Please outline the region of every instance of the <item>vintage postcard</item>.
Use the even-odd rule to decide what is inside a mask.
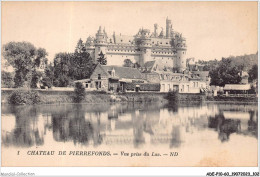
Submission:
[[[216,167],[258,167],[258,161],[258,2],[235,1],[229,2],[69,2],[15,2],[2,1],[1,9],[2,40],[1,51],[1,157],[3,167]]]

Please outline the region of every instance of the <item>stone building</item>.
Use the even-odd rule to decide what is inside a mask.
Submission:
[[[148,61],[158,61],[164,64],[167,68],[171,68],[179,72],[183,72],[186,68],[186,58],[185,58],[187,46],[186,45],[186,39],[179,33],[173,30],[171,21],[167,17],[166,22],[166,33],[162,27],[159,34],[157,24],[154,25],[154,31],[150,33],[150,30],[146,29],[139,29],[136,35],[130,36],[113,33],[112,35],[108,35],[105,30],[100,27],[97,32],[95,37],[88,36],[86,43],[86,48],[89,53],[94,60],[96,60],[101,51],[106,56],[108,65],[115,65],[122,66],[125,59],[130,59],[134,63],[138,62],[142,67]]]
[[[75,82],[80,82],[84,84],[85,88],[88,90],[99,90],[117,92],[121,91],[123,92],[128,91],[128,83],[135,83],[135,85],[138,85],[143,84],[148,82],[144,79],[142,74],[138,69],[134,68],[126,67],[114,66],[110,66],[97,64],[97,65],[94,70],[89,79],[78,80]],[[135,87],[133,91],[138,91]]]
[[[149,61],[144,64],[144,68],[142,68],[144,77],[147,81],[149,83],[160,83],[160,92],[177,91],[180,93],[199,93],[207,91],[208,87],[209,87],[210,79],[208,75],[209,71],[202,71],[190,72],[186,70],[183,73],[173,72],[166,68],[157,61]]]

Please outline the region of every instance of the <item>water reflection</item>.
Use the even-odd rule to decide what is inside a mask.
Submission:
[[[235,133],[244,136],[252,136],[257,138],[258,121],[257,112],[257,105],[212,104],[194,104],[190,105],[185,103],[177,104],[152,104],[130,103],[128,104],[96,105],[77,104],[71,105],[56,105],[22,106],[12,107],[6,105],[2,106],[2,144],[6,146],[28,147],[35,146],[42,146],[46,142],[72,142],[76,145],[79,144],[83,146],[116,145],[131,145],[136,148],[140,148],[145,145],[149,146],[162,145],[166,145],[170,148],[178,148],[182,146],[182,143],[189,141],[189,136],[195,133],[204,135],[207,129],[213,131],[218,135],[218,141],[227,142],[232,138],[231,134]],[[46,138],[47,134],[50,134],[52,138]],[[202,141],[199,138],[194,141]]]
[[[229,140],[229,137],[231,133],[236,133],[240,132],[241,128],[241,121],[239,120],[229,119],[225,119],[225,118],[222,112],[214,117],[209,117],[209,128],[215,128],[218,133],[219,136],[218,136],[221,141],[223,142]]]

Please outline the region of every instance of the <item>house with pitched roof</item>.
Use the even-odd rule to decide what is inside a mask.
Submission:
[[[159,84],[148,84],[146,80],[143,76],[143,75],[138,69],[129,67],[114,66],[110,66],[97,64],[93,72],[90,77],[91,78],[74,81],[77,82],[81,82],[85,86],[86,90],[99,90],[115,92],[127,92],[152,91],[157,91],[161,90]]]
[[[210,79],[208,75],[209,73],[208,71],[184,72],[182,73],[174,72],[169,68],[167,68],[162,65],[157,61],[147,61],[142,68],[142,73],[149,84],[150,83],[159,83],[160,85],[160,92],[178,91],[180,93],[199,93],[207,91],[207,89],[209,85]]]

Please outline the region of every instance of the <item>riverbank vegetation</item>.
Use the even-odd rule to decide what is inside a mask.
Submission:
[[[2,95],[1,99],[2,103],[7,103],[15,105],[19,105],[28,104],[28,105],[35,104],[52,104],[75,103],[99,103],[122,102],[141,102],[145,103],[158,102],[168,102],[165,98],[166,93],[134,93],[136,92],[128,93],[112,94],[110,93],[95,91],[86,92],[82,90],[80,86],[77,88],[75,88],[75,91],[62,91],[40,90],[35,91],[23,90],[15,91],[9,90],[2,90]]]
[[[37,91],[25,90],[16,90],[12,92],[11,93],[8,98],[8,103],[14,105],[32,105],[41,103],[41,99],[40,95]]]

